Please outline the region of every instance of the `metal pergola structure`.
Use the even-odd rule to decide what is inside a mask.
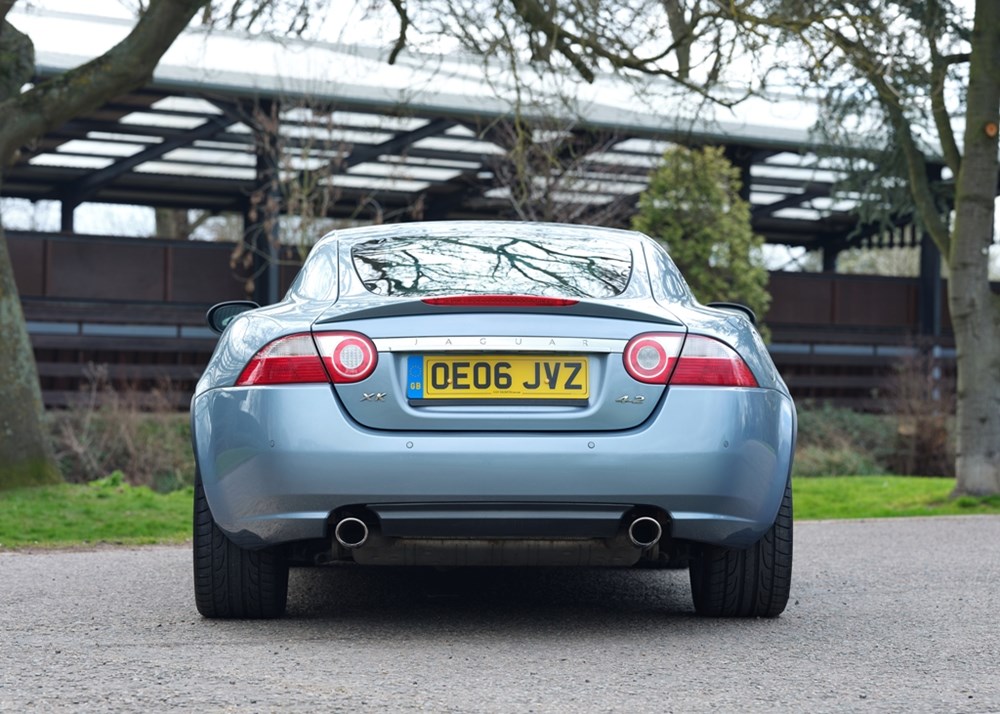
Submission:
[[[939,256],[911,227],[889,236],[879,229],[859,230],[854,201],[835,190],[841,174],[831,167],[829,147],[821,147],[810,133],[810,107],[796,98],[748,102],[729,112],[703,105],[693,112],[680,97],[640,98],[610,77],[580,88],[573,107],[548,113],[534,106],[524,111],[518,124],[496,81],[483,82],[490,63],[470,58],[404,57],[401,66],[387,67],[380,53],[358,46],[263,40],[228,32],[207,36],[189,31],[174,45],[147,86],[114,99],[47,134],[4,174],[4,196],[61,202],[63,232],[74,231],[74,208],[86,201],[239,213],[247,217],[247,235],[255,235],[261,261],[270,259],[261,230],[288,203],[288,190],[324,190],[331,199],[323,211],[330,217],[354,221],[517,217],[510,176],[518,172],[510,154],[517,129],[528,127],[535,144],[546,147],[545,169],[533,166],[529,194],[538,193],[564,217],[583,222],[623,222],[647,185],[649,173],[672,143],[721,145],[742,173],[754,229],[769,242],[823,250],[825,269],[833,270],[837,252],[860,240],[924,246],[922,271],[926,276],[926,331],[940,330]],[[51,12],[21,17],[87,35],[122,30],[124,23],[106,18]],[[58,74],[83,61],[59,48],[40,46],[37,82]],[[264,280],[261,298],[274,297],[275,287]]]

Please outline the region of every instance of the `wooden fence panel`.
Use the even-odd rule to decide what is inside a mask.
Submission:
[[[148,391],[168,387],[171,404],[185,406],[199,374],[214,348],[215,338],[204,323],[204,311],[215,302],[244,298],[249,276],[241,261],[233,260],[234,244],[13,232],[6,234],[47,405],[64,406],[89,390],[96,375],[113,387]],[[909,355],[919,354],[931,345],[919,336],[917,279],[806,273],[772,273],[771,278],[772,305],[764,319],[772,333],[772,355],[796,398],[831,402],[870,409],[883,409],[897,366]],[[296,275],[300,251],[286,245],[281,252],[280,284],[283,293]],[[953,348],[947,333],[936,342],[946,375],[953,367]],[[950,326],[945,308],[942,323]]]

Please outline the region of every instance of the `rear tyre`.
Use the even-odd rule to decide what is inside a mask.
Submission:
[[[792,538],[793,528],[791,484],[789,480],[774,524],[757,543],[745,550],[730,549],[716,546],[703,546],[692,557],[690,569],[691,588],[696,612],[702,616],[723,617],[776,617],[784,610],[789,597],[792,565]]]
[[[194,525],[193,540],[195,601],[198,610],[204,617],[215,618],[262,619],[280,617],[286,608],[289,566],[282,553],[276,548],[249,550],[237,547],[215,523],[206,500],[200,476],[196,475],[194,503]]]

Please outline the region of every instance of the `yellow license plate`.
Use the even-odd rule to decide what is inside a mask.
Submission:
[[[586,400],[589,396],[588,359],[584,356],[533,354],[509,354],[493,355],[471,354],[448,354],[444,355],[409,356],[407,367],[408,385],[407,394],[409,399],[548,400]]]

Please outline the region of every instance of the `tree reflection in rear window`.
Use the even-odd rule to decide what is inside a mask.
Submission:
[[[516,294],[594,298],[614,297],[625,291],[632,268],[631,249],[625,244],[600,238],[572,239],[561,236],[538,238],[516,238],[493,236],[414,236],[376,239],[357,244],[352,251],[353,264],[367,290],[378,295],[401,297],[419,297],[454,294]]]

